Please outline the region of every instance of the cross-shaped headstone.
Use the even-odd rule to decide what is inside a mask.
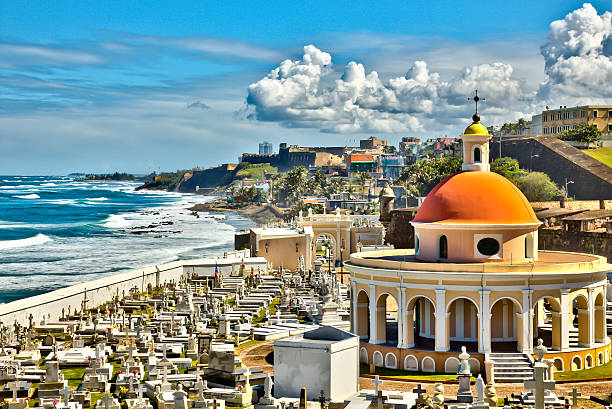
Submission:
[[[544,399],[546,390],[555,390],[555,382],[544,380],[547,372],[547,365],[538,361],[534,366],[534,380],[529,380],[524,382],[524,387],[534,391],[535,399],[535,409],[544,409]]]
[[[205,390],[205,386],[201,379],[198,379],[198,380],[194,386],[195,389],[198,393],[198,400],[200,401],[204,400],[204,398],[203,391]]]
[[[371,382],[375,384],[375,395],[378,395],[379,390],[380,386],[383,382],[384,381],[380,380],[379,375],[375,375],[375,378]]]
[[[426,391],[426,389],[423,389],[421,384],[419,384],[418,383],[417,388],[413,389],[412,392],[417,394],[417,398],[416,402],[419,403],[423,403],[424,401],[423,395]]]
[[[19,384],[16,380],[15,382],[11,382],[10,390],[12,391],[12,398],[15,403],[17,400],[18,392],[20,389]]]
[[[128,356],[130,360],[133,359],[133,351],[136,349],[132,343],[130,343],[127,349],[128,349]]]
[[[144,389],[143,384],[138,384],[138,395],[139,403],[143,403],[143,395]]]
[[[67,386],[62,390],[58,393],[64,397],[64,400],[65,406],[68,406],[69,397],[73,394],[73,392],[71,388]]]
[[[582,396],[580,392],[578,392],[576,388],[573,388],[571,393],[570,394],[571,398],[572,396],[572,406],[571,404],[572,409],[577,409],[578,407],[578,397]]]
[[[162,346],[163,356],[164,359],[167,359],[167,344],[164,343]]]
[[[249,368],[246,368],[243,373],[245,378],[245,390],[249,388],[250,386],[250,378],[251,372]]]

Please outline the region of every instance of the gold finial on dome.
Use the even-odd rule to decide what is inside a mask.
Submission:
[[[486,100],[478,96],[478,92],[476,89],[475,96],[467,99],[475,102],[475,113],[472,117],[473,123],[467,127],[461,136],[463,141],[463,161],[462,170],[467,171],[488,171],[490,168],[488,154],[488,143],[490,136],[487,128],[480,123],[480,117],[478,114],[478,102]]]

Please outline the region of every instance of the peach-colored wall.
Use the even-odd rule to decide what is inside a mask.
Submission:
[[[533,232],[534,241],[533,239],[532,249],[537,247],[537,229],[530,229],[522,228],[514,230],[458,230],[448,229],[444,230],[421,228],[415,227],[415,231],[419,236],[419,243],[420,249],[416,259],[431,261],[439,261],[439,239],[443,235],[447,236],[448,248],[448,258],[441,261],[452,262],[466,262],[505,261],[522,262],[526,261],[525,256],[525,239],[527,234]],[[484,234],[501,235],[503,243],[502,248],[503,254],[501,259],[474,258],[475,247],[474,238],[476,234]],[[533,254],[537,254],[534,250]]]
[[[297,236],[289,238],[288,237],[268,238],[260,240],[258,248],[257,256],[263,257],[271,264],[273,269],[278,269],[282,265],[284,269],[292,270],[294,271],[298,269],[299,256],[303,254],[306,259],[305,253],[312,250],[306,246],[306,236]],[[266,245],[269,246],[266,252]],[[297,252],[296,250],[297,243]]]

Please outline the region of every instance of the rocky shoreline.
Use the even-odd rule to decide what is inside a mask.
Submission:
[[[188,210],[196,214],[199,212],[233,212],[241,216],[249,219],[258,224],[263,224],[270,223],[282,220],[283,214],[281,210],[269,204],[257,204],[241,205],[225,203],[214,202],[212,203],[204,203],[195,205],[187,209]]]

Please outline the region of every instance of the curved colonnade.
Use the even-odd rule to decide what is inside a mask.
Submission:
[[[518,264],[504,263],[424,263],[415,259],[412,249],[353,254],[345,265],[351,272],[352,306],[352,330],[361,337],[360,358],[361,362],[383,367],[428,372],[456,373],[459,362],[456,355],[463,344],[472,355],[471,365],[475,372],[484,367],[485,355],[494,352],[520,352],[530,355],[539,337],[550,350],[545,358],[552,359],[557,370],[582,369],[604,364],[610,359],[610,343],[606,329],[606,262],[603,257],[575,253],[540,251],[538,261]]]

